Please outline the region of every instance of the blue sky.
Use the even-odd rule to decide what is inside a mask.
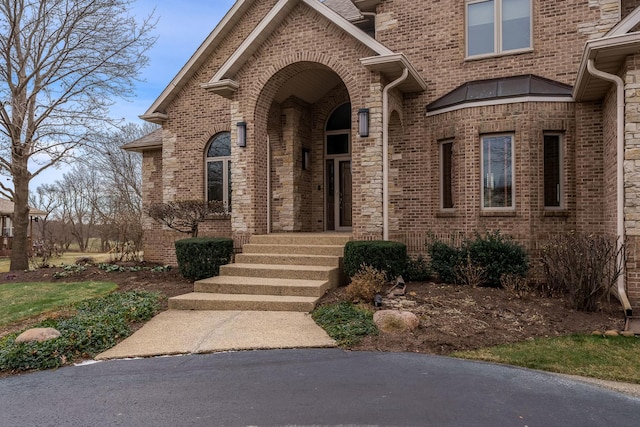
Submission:
[[[142,82],[137,85],[135,98],[129,101],[117,100],[112,109],[112,117],[123,118],[128,122],[143,123],[138,117],[146,111],[232,6],[235,0],[136,0],[133,13],[140,19],[148,15],[155,9],[154,15],[159,19],[155,33],[159,37],[154,47],[149,53],[150,63],[142,72]],[[30,188],[33,192],[41,183],[51,183],[60,178],[68,168],[62,167],[58,169],[49,169],[31,181]]]

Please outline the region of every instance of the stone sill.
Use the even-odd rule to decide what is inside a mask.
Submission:
[[[481,211],[480,213],[480,217],[515,217],[517,216],[516,211]]]
[[[561,217],[565,218],[570,216],[570,212],[565,210],[544,210],[542,214],[543,217]]]
[[[457,212],[453,211],[440,211],[435,214],[436,218],[453,218],[457,217]]]

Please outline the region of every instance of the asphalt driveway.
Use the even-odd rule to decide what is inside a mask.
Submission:
[[[640,399],[550,374],[517,368],[416,354],[346,352],[338,349],[254,351],[130,360],[118,360],[0,379],[0,426],[169,426],[312,425],[459,426],[581,426],[638,426],[640,418]]]

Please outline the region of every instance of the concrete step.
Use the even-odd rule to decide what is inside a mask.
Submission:
[[[243,246],[243,254],[289,254],[308,255],[331,256],[343,257],[344,253],[344,245],[298,245],[276,244],[258,244],[248,243]]]
[[[286,311],[309,312],[313,310],[319,298],[314,297],[292,296],[256,295],[232,294],[202,293],[192,293],[169,298],[169,308],[181,310],[238,310],[261,311]]]
[[[321,297],[329,287],[329,282],[325,280],[305,280],[283,279],[276,279],[236,276],[219,276],[194,282],[194,291],[201,293],[240,294],[267,295],[279,295],[317,297]]]
[[[350,241],[352,237],[351,233],[275,233],[277,234],[257,235],[251,236],[249,244],[294,245],[343,245]]]
[[[235,262],[239,264],[260,264],[283,265],[311,265],[316,266],[341,267],[341,257],[337,256],[311,255],[291,255],[295,253],[293,251],[289,254],[282,253],[280,254],[248,254],[244,253],[236,255]]]
[[[278,265],[256,264],[243,264],[236,263],[220,266],[220,276],[239,276],[269,278],[294,279],[311,280],[326,280],[330,281],[332,287],[337,286],[340,280],[340,269],[336,267],[300,265]]]

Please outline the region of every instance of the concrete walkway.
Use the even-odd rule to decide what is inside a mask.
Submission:
[[[181,354],[204,353],[234,350],[335,347],[336,343],[316,324],[308,313],[296,312],[232,311],[203,311],[169,310],[159,314],[128,338],[113,348],[98,355],[95,359],[99,360]]]

